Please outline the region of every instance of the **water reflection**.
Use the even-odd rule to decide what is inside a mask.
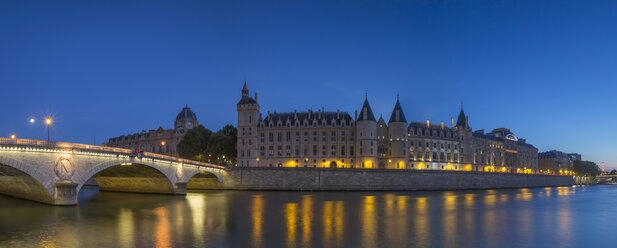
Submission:
[[[599,238],[601,232],[605,236],[617,227],[617,211],[612,211],[610,206],[617,205],[617,188],[596,186],[577,188],[568,187],[470,191],[432,192],[313,192],[309,194],[297,192],[247,192],[237,191],[209,193],[190,193],[185,197],[111,193],[104,192],[88,198],[77,207],[61,208],[0,196],[0,247],[263,247],[582,247],[588,244],[604,247],[613,246]],[[602,230],[596,223],[603,223]]]
[[[263,222],[264,206],[264,202],[263,195],[255,195],[252,197],[251,208],[252,222],[253,226],[252,231],[253,229],[252,236],[252,243],[253,247],[262,247],[263,231]]]
[[[118,217],[118,222],[117,220],[118,226],[117,228],[118,232],[118,239],[120,247],[135,247],[133,240],[135,227],[133,213],[130,209],[125,208],[121,208]]]
[[[375,203],[375,195],[364,196],[362,204],[362,211],[361,215],[362,225],[362,247],[375,247],[376,245],[375,241],[376,229]]]
[[[415,224],[414,228],[415,232],[415,240],[419,247],[428,247],[429,243],[430,228],[431,228],[429,221],[427,197],[416,197],[415,216]]]
[[[287,203],[285,206],[285,211],[287,234],[286,239],[286,243],[287,247],[296,247],[296,236],[298,212],[298,204],[296,203]]]
[[[169,225],[168,209],[160,207],[153,210],[153,212],[156,216],[157,221],[155,225],[154,242],[156,248],[162,248],[171,247],[170,224]]]
[[[313,208],[313,197],[310,195],[303,195],[302,198],[301,209],[302,207],[302,243],[303,247],[311,247],[312,230]]]

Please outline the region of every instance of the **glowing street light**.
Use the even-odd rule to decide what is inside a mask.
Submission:
[[[29,120],[32,125],[35,121],[35,120],[36,119],[32,118]]]
[[[52,119],[49,117],[47,117],[45,121],[46,125],[47,125],[48,133],[48,143],[50,140],[50,126],[52,122]],[[31,121],[33,120],[32,118]]]
[[[15,139],[16,138],[15,134],[11,134],[11,137],[10,135],[11,139]]]
[[[161,144],[161,146],[164,146],[165,145],[165,141],[162,141]]]

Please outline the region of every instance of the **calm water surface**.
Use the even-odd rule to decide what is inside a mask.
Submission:
[[[0,196],[0,247],[615,247],[614,233],[617,228],[617,186],[590,186],[499,190],[414,192],[302,192],[218,191],[190,192],[186,197],[180,196],[100,192],[95,189],[85,189],[80,192],[79,207],[56,207],[4,196]]]

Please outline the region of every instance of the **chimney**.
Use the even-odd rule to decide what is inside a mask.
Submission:
[[[337,109],[337,119],[340,119],[340,109]]]
[[[255,91],[254,98],[255,102],[257,102],[258,98],[257,94]]]
[[[465,122],[466,126],[469,126],[468,121],[468,116],[465,117]]]
[[[298,111],[294,110],[294,119],[297,119],[297,112]]]
[[[308,111],[308,119],[312,118],[311,117],[312,111],[310,108]]]
[[[426,124],[427,124],[427,128],[430,127],[430,123],[429,119],[427,119]]]
[[[354,118],[357,122],[358,119],[357,114],[357,110],[355,110],[355,114]]]
[[[454,128],[454,121],[452,116],[451,119],[451,128]]]
[[[441,121],[441,129],[445,128],[444,127],[444,123],[445,122]]]

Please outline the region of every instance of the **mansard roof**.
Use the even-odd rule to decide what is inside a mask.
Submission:
[[[369,103],[367,98],[365,98],[365,101],[360,111],[360,114],[357,121],[369,120],[370,121],[376,121]]]
[[[349,124],[353,123],[353,119],[349,113],[345,112],[325,112],[319,111],[317,112],[309,111],[307,112],[298,112],[276,113],[271,113],[263,119],[262,123],[267,126],[271,124],[276,125],[279,120],[284,124],[289,121],[291,125],[296,125],[296,121],[297,123],[302,125],[305,120],[312,124],[315,120],[319,126],[325,121],[328,123],[332,123],[333,121],[339,126],[343,121]]]
[[[396,103],[390,118],[388,123],[395,122],[402,122],[407,123],[404,113],[400,104],[399,100],[397,99]]]
[[[482,130],[477,130],[479,131],[474,131],[471,136],[478,138],[491,140],[501,142],[503,142],[508,139],[504,137],[499,137],[494,134],[496,133],[492,133],[484,134]],[[536,147],[532,145],[527,143],[523,140],[517,140],[519,141],[514,141],[517,145],[535,149],[537,149]]]

